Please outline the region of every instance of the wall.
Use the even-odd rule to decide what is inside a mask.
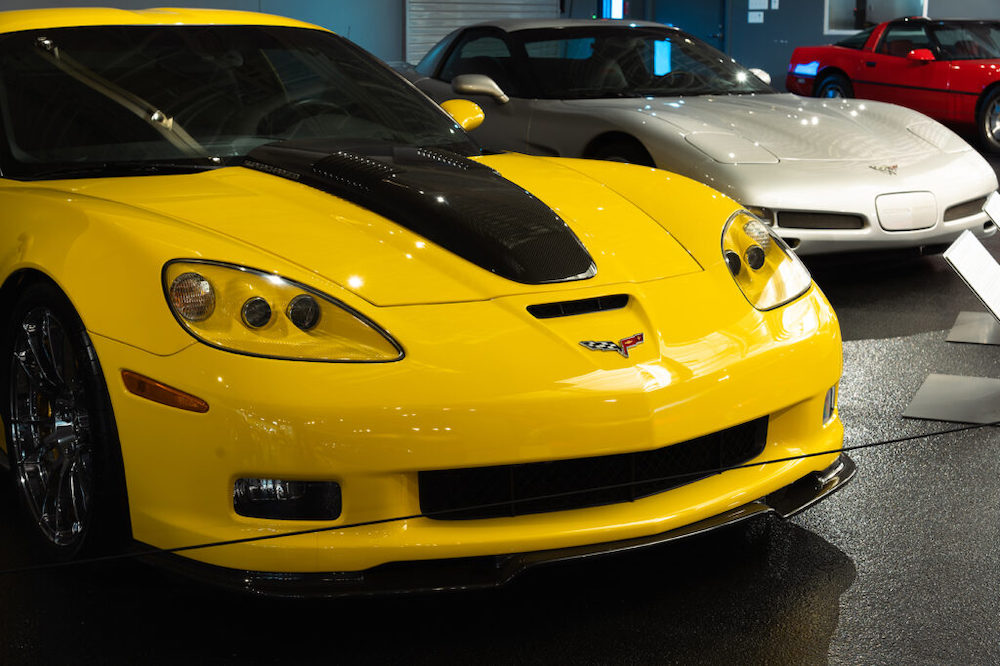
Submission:
[[[779,90],[784,90],[784,82],[789,60],[796,46],[827,44],[841,39],[842,35],[825,35],[823,31],[824,21],[824,0],[808,2],[801,0],[780,0],[778,10],[764,10],[764,22],[759,24],[748,24],[748,0],[729,0],[727,4],[726,31],[727,39],[726,52],[744,66],[762,68],[772,76],[772,85]]]
[[[51,7],[70,7],[90,4],[125,9],[141,9],[157,5],[259,11],[287,16],[326,27],[351,40],[383,59],[390,61],[403,60],[405,0],[365,0],[361,2],[338,0],[171,0],[167,2],[155,2],[151,0],[101,0],[97,2],[82,0],[0,0],[0,9],[6,10]]]
[[[928,0],[928,6],[927,15],[936,18],[969,18],[1000,19],[1000,4],[995,0]]]

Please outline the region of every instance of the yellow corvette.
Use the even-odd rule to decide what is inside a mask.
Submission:
[[[483,153],[463,132],[483,119],[468,102],[447,103],[449,116],[384,65],[327,30],[279,17],[222,11],[68,9],[0,12],[0,373],[3,459],[40,555],[58,559],[83,557],[121,541],[177,552],[166,559],[192,573],[257,592],[286,594],[467,587],[501,583],[530,564],[667,541],[770,510],[788,517],[839,488],[853,475],[835,406],[842,350],[835,314],[800,262],[768,228],[733,201],[703,185],[660,170],[615,163]]]

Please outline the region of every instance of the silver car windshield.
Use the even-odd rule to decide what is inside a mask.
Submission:
[[[105,176],[192,171],[239,163],[248,152],[262,144],[280,140],[323,140],[326,145],[390,144],[442,147],[467,155],[479,150],[456,124],[394,72],[342,38],[317,30],[262,26],[98,26],[20,32],[0,37],[0,166],[4,177],[33,178]]]
[[[576,99],[619,97],[705,95],[769,93],[776,92],[752,73],[721,52],[683,32],[653,28],[597,26],[593,28],[549,30],[526,30],[514,34],[522,41],[529,71],[541,98]]]

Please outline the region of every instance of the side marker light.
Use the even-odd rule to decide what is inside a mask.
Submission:
[[[200,413],[205,413],[209,411],[208,403],[199,398],[129,370],[122,370],[122,379],[127,390],[133,394],[161,404],[180,409]]]

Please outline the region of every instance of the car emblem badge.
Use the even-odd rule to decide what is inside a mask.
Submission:
[[[889,175],[897,175],[898,165],[870,165],[869,168],[880,172]]]
[[[592,351],[615,351],[624,357],[628,358],[630,349],[640,344],[644,341],[644,333],[638,333],[629,337],[621,339],[616,343],[612,341],[581,341],[579,344]]]

